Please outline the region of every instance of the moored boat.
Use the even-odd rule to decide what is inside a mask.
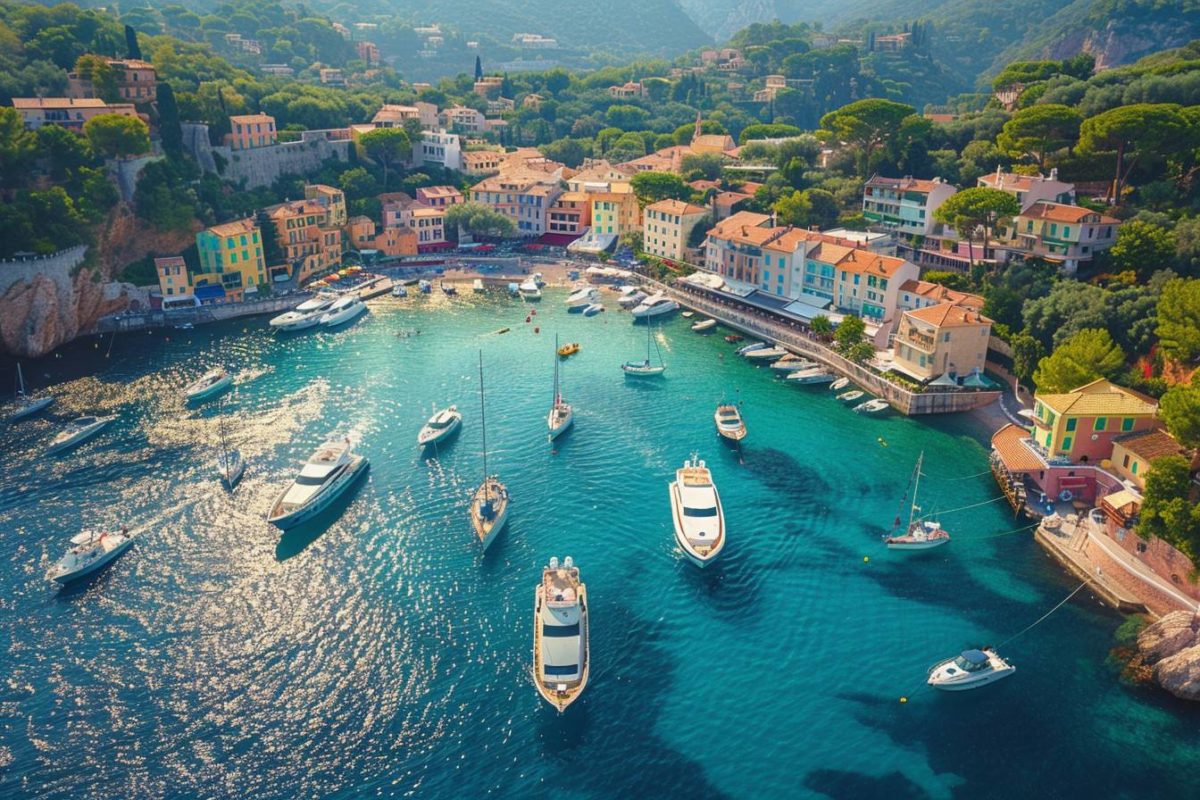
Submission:
[[[295,311],[305,314],[317,311],[324,311],[336,301],[337,297],[329,294],[320,293],[296,306]]]
[[[477,278],[473,280],[472,287],[472,291],[475,293],[485,293],[485,286],[482,279]]]
[[[457,295],[457,288],[452,284],[448,284],[443,281],[440,285],[441,290],[444,294],[448,296],[452,296]]]
[[[691,325],[691,330],[695,332],[706,332],[712,330],[718,324],[716,320],[711,318],[699,321]]]
[[[601,304],[595,303],[587,306],[583,311],[583,315],[586,317],[590,317],[605,311],[605,307]]]
[[[830,391],[840,391],[846,388],[850,383],[850,379],[847,377],[841,377],[831,383],[829,387]]]
[[[198,402],[212,397],[232,386],[233,380],[224,368],[219,367],[211,370],[187,386],[182,391],[182,395],[186,402]]]
[[[106,416],[92,416],[80,416],[68,423],[55,437],[47,448],[46,453],[56,453],[79,445],[98,434],[103,428],[116,419],[116,415]]]
[[[732,442],[740,442],[747,434],[747,429],[737,404],[722,404],[717,406],[714,416],[714,421],[718,434],[723,438]]]
[[[53,403],[55,398],[49,395],[38,398],[27,394],[21,366],[18,361],[17,368],[17,385],[14,405],[7,417],[7,421],[11,423],[32,415],[44,409]]]
[[[691,310],[681,311],[681,317],[688,319],[692,318],[694,316],[695,312]]]
[[[633,308],[631,313],[635,319],[643,319],[667,314],[679,308],[679,304],[660,292],[646,298],[637,306]]]
[[[297,331],[313,327],[319,324],[324,313],[324,308],[312,311],[304,312],[297,310],[290,311],[272,318],[269,322],[270,326],[281,331]]]
[[[47,575],[49,580],[65,584],[94,574],[115,560],[133,544],[133,536],[128,533],[127,529],[123,528],[118,532],[86,532],[71,538],[72,546],[61,559],[52,566]]]
[[[802,384],[808,384],[827,383],[833,380],[834,376],[823,368],[819,366],[814,366],[803,369],[785,376],[786,380],[793,383]]]
[[[770,347],[767,343],[759,341],[760,342],[752,342],[742,346],[735,351],[737,355],[745,355],[752,352]]]
[[[541,697],[561,713],[580,696],[587,685],[590,663],[588,604],[586,585],[580,579],[579,570],[568,555],[560,566],[557,558],[552,558],[543,570],[542,580],[535,590],[533,666],[534,683]]]
[[[418,290],[420,293],[427,294],[431,293],[432,289],[432,283],[426,279],[422,279],[418,281]]]
[[[455,433],[461,427],[462,415],[454,404],[449,407],[436,411],[428,420],[418,433],[417,442],[420,447],[435,445],[443,441]]]
[[[743,336],[736,334],[730,334],[723,337],[727,343],[731,343],[731,344],[740,342],[744,340]]]
[[[286,529],[302,523],[319,513],[345,492],[358,476],[365,472],[369,461],[363,456],[354,454],[350,439],[326,441],[309,457],[294,480],[277,497],[268,514],[268,521],[282,529]]]
[[[659,364],[654,364],[651,360],[651,344],[658,352],[658,346],[652,335],[653,323],[651,319],[646,326],[647,332],[647,346],[646,357],[644,361],[628,361],[622,364],[621,368],[627,377],[652,377],[661,376],[666,370],[659,351]]]
[[[687,558],[702,569],[713,562],[721,553],[725,545],[724,519],[719,495],[706,464],[694,453],[676,473],[676,478],[669,486],[674,528],[676,540]]]
[[[350,294],[339,298],[324,314],[319,321],[323,327],[332,327],[347,323],[366,311],[366,306],[356,294]]]
[[[945,691],[961,691],[979,688],[1007,677],[1015,673],[1015,668],[992,649],[991,648],[964,650],[960,655],[940,662],[932,666],[928,672],[927,684],[933,688]]]
[[[879,413],[889,408],[888,401],[881,399],[872,399],[854,407],[853,410],[858,413],[874,414]]]
[[[520,296],[527,301],[537,301],[542,299],[542,293],[540,288],[534,280],[530,279],[519,284],[518,289]]]
[[[559,358],[554,358],[554,382],[552,406],[547,418],[547,422],[550,441],[553,441],[568,430],[573,425],[573,407],[566,402],[561,389],[560,378]],[[555,344],[557,353],[558,349],[556,337]]]
[[[767,347],[754,349],[743,354],[746,359],[753,361],[773,361],[788,355],[788,351],[779,347]]]
[[[908,488],[912,489],[911,503],[909,503],[909,519],[903,535],[896,535],[901,519],[898,512],[894,521],[892,531],[882,539],[889,549],[904,550],[928,550],[950,542],[950,536],[938,522],[916,515],[919,508],[917,503],[923,458],[923,451],[919,456],[901,504],[909,502]]]
[[[836,399],[842,402],[846,402],[847,403],[856,401],[862,398],[866,394],[860,390],[852,390],[837,395]]]
[[[601,299],[600,292],[594,288],[589,286],[584,286],[576,289],[566,298],[565,303],[569,313],[579,313],[592,304],[599,303]]]
[[[579,352],[580,348],[580,344],[576,342],[569,342],[557,348],[557,354],[559,357],[566,358]]]
[[[497,476],[488,474],[486,428],[486,408],[484,396],[482,353],[480,350],[479,361],[482,449],[483,481],[473,494],[470,503],[469,514],[476,539],[481,548],[485,552],[505,526],[510,500],[506,487]]]
[[[630,309],[634,308],[640,305],[648,296],[645,292],[640,290],[635,287],[626,287],[633,291],[623,294],[617,301],[619,306],[623,308]]]
[[[406,287],[402,284],[395,284],[391,291],[391,296],[397,298],[405,298],[408,294]]]
[[[790,355],[777,360],[770,364],[770,369],[786,373],[794,372],[813,367],[818,366],[816,362],[794,355]]]

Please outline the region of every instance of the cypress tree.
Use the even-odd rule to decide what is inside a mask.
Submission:
[[[164,82],[157,87],[157,96],[156,105],[158,110],[160,134],[164,152],[171,157],[177,158],[182,155],[183,147],[183,139],[177,103],[172,89],[169,83]]]
[[[482,79],[483,75],[482,65],[480,56],[476,54],[475,61],[475,80],[478,81]]]
[[[127,24],[124,28],[126,43],[126,53],[128,58],[132,59],[141,60],[142,55],[137,38],[137,34],[133,27]]]

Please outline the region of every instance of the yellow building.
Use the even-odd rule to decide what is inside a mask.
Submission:
[[[694,228],[708,216],[708,208],[673,199],[667,199],[647,206],[644,215],[643,240],[643,251],[662,258],[678,261],[686,261],[687,242]]]
[[[240,302],[247,292],[254,293],[259,285],[266,285],[267,278],[260,231],[253,219],[249,218],[213,226],[196,234],[200,265],[199,271],[189,276],[193,293],[203,302],[210,296],[213,301]]]
[[[635,194],[631,192],[602,192],[591,194],[591,219],[593,231],[598,234],[611,234],[619,237],[627,233],[641,232],[641,211]]]
[[[334,227],[345,227],[348,222],[348,213],[344,193],[339,189],[321,184],[305,185],[305,199],[318,202],[328,210],[327,225]]]
[[[1140,394],[1101,378],[1069,392],[1058,394],[1035,393],[1032,439],[1048,457],[1064,457],[1075,463],[1096,463],[1112,457],[1114,441],[1120,435],[1143,431],[1156,427],[1155,415],[1157,407],[1153,401]]]
[[[984,370],[992,321],[975,310],[962,305],[948,302],[903,312],[893,344],[893,368],[923,382],[951,373],[954,377],[963,378]]]

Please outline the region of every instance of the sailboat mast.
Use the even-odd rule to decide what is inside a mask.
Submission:
[[[484,398],[483,367],[482,362],[482,352],[480,349],[479,354],[479,368],[481,411],[481,426],[483,446],[483,481],[485,492],[485,500],[488,496],[487,448],[486,441],[486,412]]]
[[[558,355],[559,341],[557,333],[555,338],[554,369],[553,398],[553,404],[556,405],[559,401],[559,357]]]
[[[17,394],[18,398],[24,398],[26,394],[23,378],[23,374],[20,362],[17,363],[18,389]]]
[[[918,460],[914,477],[914,485],[912,499],[910,506],[909,527],[911,527],[917,506],[917,500],[919,489],[919,483],[921,475],[921,469],[923,461],[923,451],[921,451]]]

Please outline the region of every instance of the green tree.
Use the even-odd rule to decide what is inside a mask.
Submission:
[[[609,107],[605,113],[605,118],[608,125],[627,131],[644,129],[650,118],[650,113],[640,107],[626,104],[617,104]]]
[[[1162,352],[1167,356],[1187,363],[1200,354],[1200,279],[1175,279],[1167,282],[1163,288],[1157,304],[1157,332]]]
[[[389,184],[389,172],[394,165],[404,163],[412,157],[412,143],[406,131],[400,128],[379,128],[359,136],[359,143],[367,156],[383,168],[383,187],[386,192]]]
[[[1174,262],[1176,253],[1176,242],[1173,232],[1163,227],[1141,219],[1132,219],[1119,228],[1116,240],[1107,255],[1115,272],[1133,271],[1143,280],[1154,272],[1168,267]]]
[[[120,99],[118,79],[114,70],[107,60],[100,56],[92,54],[84,54],[77,59],[75,65],[75,72],[80,78],[91,82],[93,91],[96,97],[108,103],[117,103]]]
[[[1180,384],[1172,387],[1159,399],[1159,415],[1164,421],[1168,430],[1182,446],[1193,449],[1200,448],[1200,371],[1194,373],[1190,384]]]
[[[1044,166],[1047,155],[1073,144],[1078,140],[1083,116],[1075,109],[1061,104],[1042,104],[1019,110],[1005,123],[997,141],[998,147],[1014,158],[1033,157],[1040,168]]]
[[[1013,353],[1013,372],[1016,377],[1023,382],[1029,382],[1032,378],[1039,361],[1045,357],[1045,351],[1040,342],[1036,339],[1024,333],[1019,333],[1012,337],[1011,346]]]
[[[38,154],[43,158],[47,159],[51,178],[56,181],[65,181],[71,173],[93,162],[94,156],[89,140],[85,137],[59,125],[44,125],[34,132]]]
[[[1143,538],[1157,537],[1171,544],[1193,560],[1200,556],[1200,505],[1193,502],[1190,495],[1191,485],[1188,460],[1178,455],[1169,455],[1154,459],[1145,478],[1145,486],[1137,531],[1138,535]]]
[[[792,125],[780,124],[754,124],[743,128],[738,139],[739,144],[745,144],[751,140],[796,137],[800,136],[805,132],[800,128]]]
[[[723,157],[714,153],[701,153],[703,154],[689,155],[684,157],[681,162],[681,169],[685,180],[692,181],[700,179],[711,180],[716,180],[721,177],[724,161]]]
[[[124,26],[124,33],[126,44],[126,56],[130,59],[142,60],[142,53],[138,42],[136,30],[129,24]]]
[[[166,155],[173,158],[181,158],[183,151],[183,136],[178,106],[174,92],[170,84],[165,81],[158,85],[156,104],[159,115],[159,129],[163,150]]]
[[[772,209],[776,215],[776,222],[780,225],[788,225],[803,228],[809,226],[812,215],[812,204],[804,192],[794,190],[792,193],[783,195],[773,204]]]
[[[834,333],[835,348],[844,355],[848,355],[853,347],[863,342],[865,333],[865,324],[860,317],[851,314],[844,317],[837,327]]]
[[[1079,150],[1084,154],[1115,151],[1116,163],[1112,191],[1114,202],[1121,202],[1124,185],[1139,159],[1148,154],[1166,155],[1175,151],[1181,144],[1189,139],[1190,128],[1178,105],[1139,103],[1117,107],[1088,118],[1081,124]]]
[[[987,243],[990,239],[993,227],[1001,220],[1013,217],[1020,212],[1019,203],[1013,195],[1001,190],[984,187],[975,187],[958,192],[946,199],[934,212],[935,219],[952,227],[968,241],[969,259],[973,267],[974,263],[973,241],[977,232],[982,230],[983,258],[987,258]]]
[[[100,114],[85,122],[83,129],[95,152],[111,158],[120,158],[143,154],[150,150],[149,129],[145,122],[139,118],[115,114]]]
[[[814,316],[811,322],[811,326],[812,332],[820,337],[825,338],[829,337],[833,331],[833,326],[828,316],[821,314]]]
[[[515,228],[511,220],[506,216],[494,211],[488,206],[473,202],[467,202],[450,206],[446,211],[445,220],[447,231],[456,233],[459,228],[474,235],[504,237],[513,235]]]
[[[639,202],[643,207],[665,199],[687,200],[692,195],[692,190],[683,180],[680,176],[672,173],[651,171],[641,171],[632,177],[630,184],[638,198]]]
[[[887,144],[896,133],[904,119],[914,114],[913,107],[885,99],[869,98],[848,104],[823,116],[820,121],[821,128],[831,131],[836,138],[858,148],[860,154],[859,175],[865,178],[871,166],[872,158],[876,151]]]
[[[1125,355],[1105,329],[1084,329],[1077,333],[1040,361],[1032,377],[1039,391],[1051,393],[1066,392],[1100,378],[1115,378],[1125,367]]]

